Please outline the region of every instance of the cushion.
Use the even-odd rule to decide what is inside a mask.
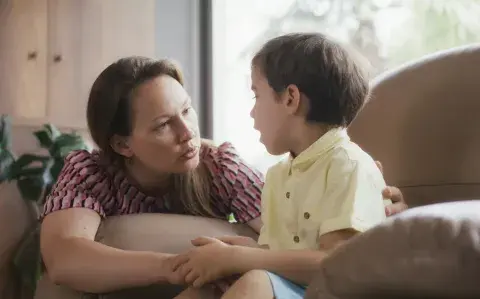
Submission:
[[[170,253],[180,253],[192,247],[191,240],[199,236],[219,237],[226,235],[242,235],[257,238],[257,234],[246,225],[236,224],[231,224],[223,220],[191,216],[163,214],[140,214],[109,217],[103,221],[97,233],[96,240],[106,245],[125,250],[150,251]],[[181,291],[182,287],[163,285],[155,285],[147,287],[133,288],[100,295],[85,294],[71,290],[65,287],[53,285],[45,275],[38,284],[35,299],[79,299],[84,298],[94,299],[98,298],[119,299],[124,299],[140,298],[144,299],[155,298],[172,298]]]
[[[199,236],[203,236],[218,237],[226,235],[246,235],[255,238],[259,237],[247,226],[237,224],[233,225],[223,220],[221,220],[199,217],[174,215],[145,214],[138,215],[111,217],[102,224],[97,235],[97,239],[104,244],[117,248],[131,250],[144,250],[169,253],[180,253],[192,248],[191,240]],[[127,299],[140,297],[145,299],[152,298],[172,298],[184,288],[175,286],[166,286],[154,285],[148,287],[134,288],[111,293],[101,296],[101,298],[110,299]]]
[[[203,236],[218,237],[226,235],[244,235],[256,238],[259,236],[246,225],[236,224],[231,224],[224,220],[201,217],[183,215],[163,214],[151,214],[129,215],[109,217],[107,220],[103,221],[97,233],[96,240],[104,244],[117,248],[129,250],[144,250],[171,253],[180,253],[192,247],[191,240],[199,236]]]
[[[382,224],[354,238],[340,247],[323,261],[319,271],[308,288],[305,298],[312,299],[382,298],[480,298],[480,200],[436,204],[412,209],[389,219]]]
[[[372,81],[372,97],[349,127],[349,134],[354,142],[376,159],[383,163],[385,180],[390,184],[401,188],[410,207],[450,201],[454,198],[466,200],[480,196],[480,140],[479,136],[480,118],[478,112],[480,108],[480,86],[477,81],[480,76],[480,43],[444,50],[424,56],[381,74]]]

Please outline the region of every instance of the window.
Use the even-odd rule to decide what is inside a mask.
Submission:
[[[480,41],[480,0],[464,0],[458,1],[444,0],[338,0],[213,0],[213,85],[214,89],[213,112],[214,120],[213,129],[214,139],[219,142],[228,141],[232,142],[246,160],[263,171],[281,158],[270,156],[259,141],[259,134],[253,128],[253,121],[249,115],[253,102],[250,87],[250,60],[255,51],[268,39],[284,33],[296,31],[319,31],[335,38],[359,51],[371,64],[370,74],[375,75],[404,63],[436,51]]]

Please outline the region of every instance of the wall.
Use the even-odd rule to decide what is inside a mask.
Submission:
[[[199,59],[199,19],[199,1],[195,0],[157,0],[157,23],[156,50],[157,58],[168,58],[176,60],[181,66],[185,76],[186,88],[192,98],[196,110],[199,111],[199,100],[200,96],[199,79],[200,70]]]
[[[156,37],[156,54],[157,58],[170,58],[176,60],[181,66],[185,76],[186,88],[193,100],[194,107],[199,111],[199,100],[200,95],[199,80],[199,29],[197,25],[199,18],[199,2],[188,0],[157,0],[156,5]],[[14,151],[19,154],[25,152],[38,152],[38,147],[35,139],[31,133],[39,128],[28,126],[17,125],[12,128]],[[90,137],[86,130],[80,133],[88,138]]]

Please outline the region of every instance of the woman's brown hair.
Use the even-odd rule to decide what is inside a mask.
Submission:
[[[98,77],[92,86],[87,107],[87,118],[89,130],[93,140],[97,145],[108,163],[116,163],[123,162],[123,157],[112,149],[110,141],[114,135],[123,136],[130,136],[132,129],[132,119],[131,108],[132,96],[137,87],[147,81],[162,75],[170,76],[184,86],[182,71],[172,62],[166,59],[160,60],[134,56],[121,59],[107,67]],[[210,178],[202,161],[195,170],[182,174],[172,174],[173,180],[172,193],[174,206],[182,205],[175,210],[181,213],[186,212],[191,214],[212,217],[220,217],[212,209],[210,195]]]

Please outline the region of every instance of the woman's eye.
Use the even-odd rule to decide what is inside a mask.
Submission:
[[[191,107],[187,107],[189,108],[185,108],[182,112],[184,116],[185,115],[189,113],[191,109]]]
[[[162,123],[156,126],[155,129],[156,131],[160,131],[164,129],[168,124],[168,122],[163,122],[165,123]]]

